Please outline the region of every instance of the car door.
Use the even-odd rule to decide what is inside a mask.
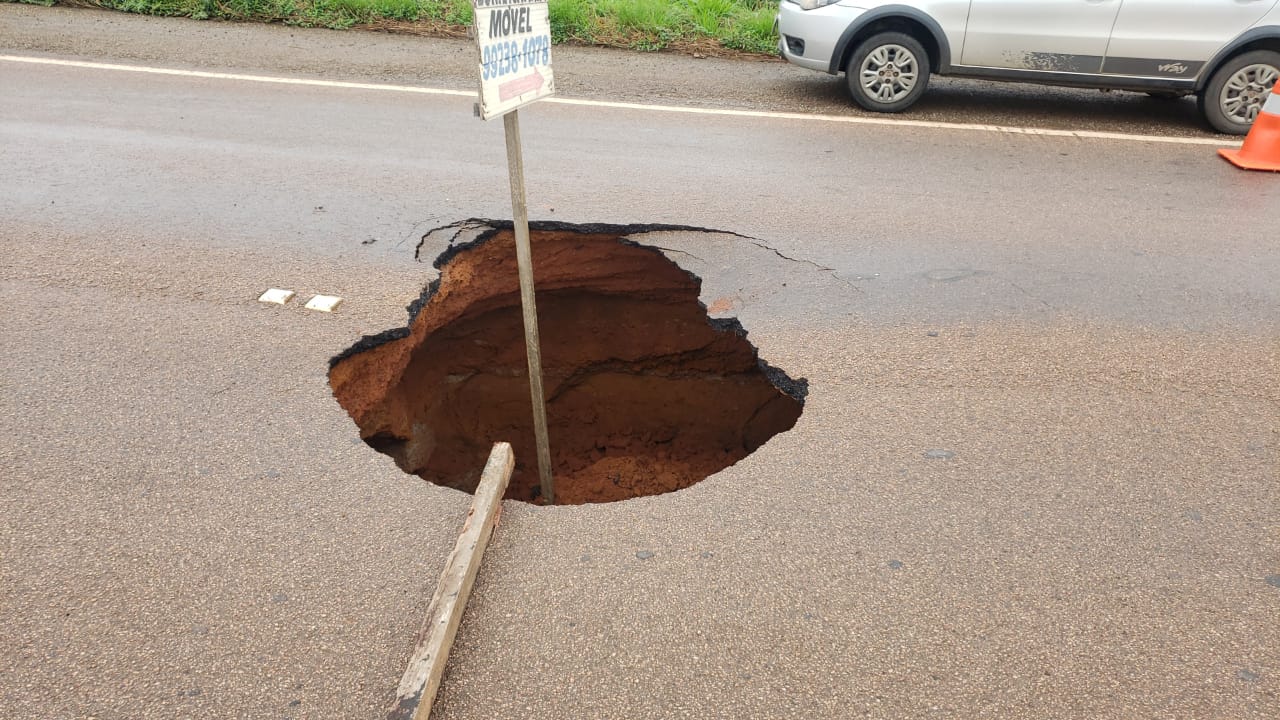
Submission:
[[[1038,71],[1096,74],[1100,73],[1111,30],[1121,6],[1121,0],[972,0],[960,65]]]
[[[1226,44],[1263,18],[1266,13],[1277,5],[1277,0],[1123,0],[1104,62],[1105,74],[1183,79],[1194,79],[1206,63]]]

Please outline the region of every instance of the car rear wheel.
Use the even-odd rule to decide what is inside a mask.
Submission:
[[[1212,127],[1220,132],[1237,135],[1247,134],[1280,75],[1280,53],[1268,50],[1260,50],[1246,53],[1231,59],[1220,67],[1213,75],[1198,99],[1201,112]]]
[[[884,32],[869,38],[856,47],[849,59],[846,70],[848,85],[853,99],[860,106],[871,111],[890,113],[901,112],[915,103],[927,88],[930,71],[930,61],[927,53],[919,41],[907,34],[895,32]]]

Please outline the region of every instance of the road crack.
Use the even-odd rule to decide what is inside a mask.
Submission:
[[[758,238],[733,231],[695,226],[668,224],[640,224],[623,225],[595,224],[573,226],[581,231],[617,234],[624,236],[638,235],[651,232],[698,232],[725,235],[745,240],[759,248],[773,253],[779,258],[788,262],[806,265],[826,274],[838,282],[860,294],[864,291],[847,279],[839,275],[836,269],[807,259],[792,257],[785,254]],[[476,218],[469,218],[430,229],[422,236],[414,251],[415,260],[422,261],[421,252],[428,239],[440,232],[454,230],[446,245],[451,248],[466,231],[482,229],[504,229],[512,227],[511,221]],[[530,229],[556,230],[569,226],[558,221],[530,221]],[[703,262],[707,260],[686,251],[655,245],[648,245],[659,250],[684,254]]]
[[[1041,297],[1027,290],[1017,283],[1007,280],[1006,282],[1011,286],[1028,297],[1039,302],[1048,308],[1056,310],[1056,307]]]

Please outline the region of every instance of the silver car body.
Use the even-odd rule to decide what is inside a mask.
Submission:
[[[779,16],[780,50],[784,58],[797,65],[834,74],[840,72],[859,30],[888,17],[907,17],[926,27],[934,38],[939,56],[932,71],[942,74],[1092,87],[1198,92],[1217,63],[1247,43],[1266,38],[1280,39],[1280,0],[905,0],[846,0],[807,11],[792,0],[781,0]]]

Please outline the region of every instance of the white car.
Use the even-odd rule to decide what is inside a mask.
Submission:
[[[1246,134],[1280,74],[1280,0],[781,0],[778,18],[781,56],[797,65],[834,74],[845,71],[853,99],[866,110],[897,113],[913,105],[924,92],[931,74],[1146,92],[1155,96],[1176,97],[1195,94],[1207,122],[1221,133]]]

